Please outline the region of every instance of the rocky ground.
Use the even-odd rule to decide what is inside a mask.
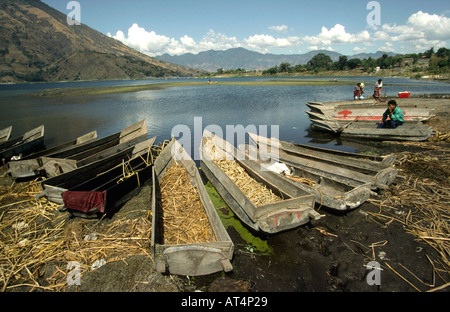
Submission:
[[[150,250],[151,219],[150,215],[151,185],[143,186],[140,193],[121,208],[113,217],[100,220],[70,219],[68,212],[59,212],[57,206],[32,197],[40,191],[37,181],[15,182],[6,176],[0,180],[0,290],[9,292],[24,291],[95,292],[179,292],[196,290],[214,292],[230,291],[253,292],[383,292],[448,291],[450,279],[449,245],[450,189],[449,177],[450,127],[450,100],[434,99],[427,104],[434,105],[437,113],[428,123],[437,132],[433,138],[424,143],[394,143],[382,142],[358,145],[361,152],[381,154],[396,153],[399,176],[389,189],[381,191],[360,207],[348,213],[338,213],[317,207],[323,217],[319,220],[296,229],[270,236],[263,236],[231,226],[227,229],[235,244],[232,272],[215,274],[204,277],[187,277],[163,275],[154,270]],[[81,279],[74,283],[74,273],[81,272]],[[226,207],[220,207],[223,216],[230,215]],[[366,266],[370,263],[379,266],[380,271]],[[420,105],[425,99],[411,99]]]

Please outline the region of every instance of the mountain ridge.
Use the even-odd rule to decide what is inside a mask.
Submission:
[[[70,26],[67,23],[67,15],[38,0],[0,0],[0,83],[12,83],[46,81],[106,80],[121,79],[138,79],[179,76],[190,77],[204,74],[203,71],[184,67],[180,65],[172,64],[153,58],[128,47],[119,41],[109,37],[83,24]]]
[[[214,72],[221,68],[228,70],[240,68],[247,70],[264,70],[278,65],[282,63],[289,63],[293,66],[301,64],[304,65],[313,57],[319,53],[323,53],[331,57],[332,61],[338,61],[339,57],[344,55],[337,52],[325,50],[318,50],[312,51],[302,54],[265,54],[248,50],[241,47],[224,50],[209,50],[195,54],[189,53],[173,56],[166,53],[160,56],[156,56],[158,59],[172,63],[198,69]],[[363,53],[347,56],[348,59],[357,58],[363,59],[371,57],[375,59],[380,57],[384,54],[395,55],[394,53],[379,51],[375,53]]]

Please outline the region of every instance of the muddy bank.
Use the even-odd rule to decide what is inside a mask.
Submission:
[[[26,291],[91,292],[175,292],[192,291],[307,292],[396,292],[435,291],[448,292],[450,279],[448,221],[450,217],[450,188],[448,163],[450,150],[448,102],[436,106],[440,113],[428,122],[438,134],[427,142],[417,143],[370,142],[359,145],[360,152],[381,154],[396,153],[399,176],[390,188],[382,191],[360,207],[348,213],[339,213],[316,207],[323,216],[320,220],[283,233],[267,236],[254,233],[240,223],[212,190],[210,194],[236,247],[232,263],[234,270],[229,273],[218,273],[210,276],[193,278],[163,275],[154,270],[150,252],[150,223],[151,186],[147,185],[114,216],[100,220],[70,219],[68,213],[58,211],[58,207],[47,203],[45,199],[37,200],[32,198],[39,190],[39,185],[33,181],[17,183],[6,177],[0,179],[0,270],[0,289],[7,292]],[[80,279],[76,286],[70,279],[75,271],[67,266],[71,260],[79,264]],[[380,266],[378,271],[367,265],[373,261]]]

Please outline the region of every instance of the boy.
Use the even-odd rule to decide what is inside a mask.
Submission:
[[[404,121],[404,116],[403,112],[399,107],[398,109],[397,104],[395,100],[392,100],[388,102],[388,108],[383,115],[382,122],[379,124],[377,128],[387,128],[394,129],[401,125],[403,125]]]

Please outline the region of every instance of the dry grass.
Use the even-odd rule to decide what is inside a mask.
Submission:
[[[215,238],[196,187],[190,183],[189,174],[185,168],[176,162],[167,170],[166,168],[165,174],[160,183],[161,195],[161,199],[164,233],[164,244],[188,244],[210,242],[214,242]]]
[[[450,189],[448,163],[442,161],[438,158],[424,155],[405,152],[398,155],[398,161],[397,166],[401,174],[408,178],[392,186],[390,190],[384,194],[381,200],[372,199],[368,200],[380,208],[379,213],[370,214],[386,226],[395,221],[401,223],[406,231],[435,249],[441,258],[432,263],[435,275],[439,277],[448,285],[446,278],[450,273]],[[431,287],[436,285],[426,285]]]
[[[9,186],[4,184],[0,186],[0,291],[66,291],[68,286],[67,279],[72,269],[68,267],[68,263],[72,261],[79,263],[81,275],[91,270],[93,264],[102,259],[107,263],[115,261],[123,261],[131,255],[145,255],[149,257],[151,225],[150,216],[150,208],[125,212],[120,211],[110,220],[99,220],[71,219],[67,218],[67,214],[58,212],[58,205],[50,202],[46,198],[34,199],[35,195],[41,192],[40,179],[25,183],[13,183]],[[124,178],[128,177],[135,173],[129,171],[127,163],[123,163]],[[161,146],[152,149],[156,157],[167,144],[165,141]]]

